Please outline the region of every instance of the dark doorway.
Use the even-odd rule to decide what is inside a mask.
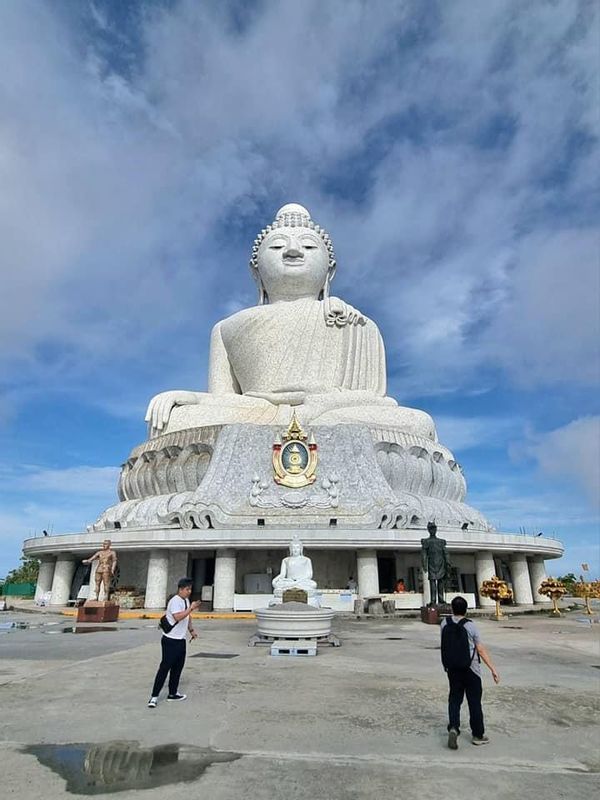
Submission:
[[[202,601],[202,587],[213,586],[214,582],[215,560],[214,556],[207,556],[209,557],[192,558],[191,576],[193,581],[192,600],[198,600]],[[212,602],[203,601],[201,605],[201,610],[212,610]]]
[[[394,557],[384,556],[378,556],[379,590],[380,593],[392,593],[396,582],[396,565]]]

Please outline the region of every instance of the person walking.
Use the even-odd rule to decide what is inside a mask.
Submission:
[[[167,701],[182,701],[186,699],[186,695],[178,692],[180,677],[186,660],[186,638],[188,631],[192,639],[196,639],[197,635],[192,625],[191,613],[199,607],[200,601],[189,602],[189,598],[192,592],[193,581],[189,578],[183,578],[179,580],[177,594],[172,597],[167,606],[166,613],[167,621],[173,626],[169,632],[163,634],[161,641],[162,657],[155,679],[148,704],[148,708],[156,708],[160,692],[168,675],[169,677]]]
[[[449,684],[448,709],[448,747],[454,750],[458,749],[458,737],[460,733],[460,713],[463,699],[466,694],[469,711],[473,745],[483,745],[489,743],[489,738],[485,735],[484,722],[481,702],[482,698],[481,661],[490,669],[494,681],[497,685],[500,679],[487,651],[481,641],[479,633],[473,622],[466,618],[467,602],[462,596],[456,596],[451,602],[452,616],[444,619],[441,625],[441,652],[443,666],[447,673]]]

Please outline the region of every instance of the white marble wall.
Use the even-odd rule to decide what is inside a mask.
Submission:
[[[305,549],[305,554],[312,558],[313,568],[313,576],[319,589],[345,589],[351,576],[357,582],[357,550],[315,550]]]
[[[167,587],[168,596],[177,592],[177,584],[180,579],[186,577],[191,577],[188,573],[191,569],[191,563],[189,565],[188,552],[184,550],[169,550],[169,561]]]
[[[146,585],[149,551],[117,551],[119,574],[119,586],[134,586],[144,593]]]
[[[236,593],[244,593],[244,578],[245,574],[266,573],[270,567],[272,576],[273,577],[279,573],[282,559],[290,553],[285,549],[255,549],[250,550],[237,550],[236,578],[235,589]]]

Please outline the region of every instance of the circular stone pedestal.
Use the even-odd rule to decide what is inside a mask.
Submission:
[[[328,637],[331,632],[331,625],[334,614],[334,610],[316,608],[307,604],[295,602],[289,602],[255,610],[258,625],[256,633],[260,636],[278,639],[283,638],[315,638]]]

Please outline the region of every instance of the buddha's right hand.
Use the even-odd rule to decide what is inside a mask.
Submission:
[[[167,426],[172,409],[176,406],[183,405],[192,405],[198,403],[199,394],[191,391],[168,391],[156,395],[149,403],[145,417],[145,421],[149,424],[151,436],[159,435],[163,429]]]

